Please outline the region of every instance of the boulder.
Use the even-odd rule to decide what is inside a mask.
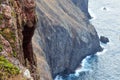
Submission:
[[[101,42],[106,44],[107,42],[108,44],[109,40],[108,38],[104,36],[100,36],[100,40]]]

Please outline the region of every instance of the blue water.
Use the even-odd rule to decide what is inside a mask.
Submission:
[[[85,58],[82,62],[82,68],[79,68],[77,69],[75,74],[70,74],[67,78],[63,79],[59,76],[56,76],[58,77],[54,80],[120,80],[120,0],[89,0],[89,11],[92,17],[93,17],[90,21],[95,27],[100,37],[101,35],[109,38],[110,42],[107,44],[102,44],[101,42],[101,46],[105,49],[104,50],[103,52],[100,52],[93,56],[89,56]]]

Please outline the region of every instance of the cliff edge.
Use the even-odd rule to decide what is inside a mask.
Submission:
[[[89,23],[88,18],[88,1],[86,0],[36,0],[36,5],[34,0],[0,0],[0,80],[24,80],[22,79],[29,80],[27,79],[34,80],[51,80],[57,75],[64,75],[72,73],[79,65],[82,60],[88,55],[94,54],[101,49],[98,36],[96,31],[94,27]],[[38,19],[38,23],[36,13],[37,11]],[[34,33],[35,30],[35,35]]]
[[[38,15],[38,19],[37,28],[35,32],[35,34],[33,38],[34,50],[36,54],[38,59],[40,59],[41,56],[45,58],[46,59],[49,66],[48,67],[44,67],[43,70],[51,71],[53,79],[56,75],[61,74],[59,75],[69,74],[73,72],[78,67],[80,63],[83,59],[84,58],[89,55],[94,54],[98,51],[99,51],[101,47],[100,46],[99,39],[96,31],[94,27],[89,23],[88,18],[87,18],[83,8],[84,7],[86,11],[88,8],[88,0],[86,3],[86,0],[79,0],[78,3],[79,5],[79,2],[81,6],[77,7],[79,6],[72,1],[74,0],[37,0],[37,6],[36,10]],[[40,76],[44,79],[46,77],[44,76]],[[37,64],[40,65],[40,63]],[[83,2],[83,6],[82,5]],[[49,68],[50,66],[50,70]]]

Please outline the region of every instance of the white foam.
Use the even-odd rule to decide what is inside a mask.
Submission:
[[[81,67],[80,67],[75,70],[75,74],[70,74],[69,77],[72,75],[73,77],[73,75],[77,77],[79,77],[79,73],[81,72],[92,71],[89,66],[91,64],[88,63],[88,59],[92,57],[91,56],[87,56],[87,57],[83,59],[81,65],[80,63]],[[59,76],[55,76],[57,77],[53,80],[63,80],[61,76],[57,75]]]
[[[57,75],[55,79],[53,80],[63,80],[61,76]]]
[[[101,52],[98,52],[95,54],[99,56],[100,55],[106,54],[105,53],[109,50],[105,49]]]
[[[74,75],[78,77],[80,72],[83,72],[90,71],[92,70],[88,67],[85,67],[89,65],[88,61],[86,60],[90,58],[90,56],[88,56],[84,59],[83,60],[81,64],[82,67],[75,70],[75,74]]]

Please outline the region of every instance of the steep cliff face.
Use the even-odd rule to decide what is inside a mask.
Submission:
[[[39,20],[38,21],[38,26],[35,32],[34,39],[33,37],[34,50],[37,54],[37,57],[38,61],[41,57],[45,57],[47,61],[47,62],[46,64],[43,64],[42,67],[46,65],[48,63],[51,71],[53,77],[54,77],[58,74],[68,74],[74,71],[79,65],[83,58],[87,56],[88,55],[96,53],[100,48],[99,41],[99,39],[96,31],[92,25],[91,25],[85,15],[89,13],[87,12],[86,14],[87,9],[87,4],[86,0],[79,0],[78,3],[80,5],[78,5],[74,2],[70,0],[37,0],[37,11]],[[49,68],[47,67],[45,67],[41,69],[41,67],[40,63],[37,64],[39,65],[38,68],[40,65],[40,70],[44,70],[49,72]],[[47,76],[41,76],[42,78],[46,80],[45,77]],[[79,6],[80,8],[76,7]],[[83,7],[82,5],[83,2]]]
[[[81,11],[84,12],[84,13],[87,18],[91,18],[91,17],[88,11],[88,0],[72,0],[73,3],[79,8],[80,8]]]
[[[51,73],[54,78],[57,74],[68,74],[74,71],[77,67],[83,58],[98,51],[100,49],[99,40],[97,34],[97,33],[92,25],[88,21],[86,16],[88,16],[87,6],[87,1],[85,0],[78,0],[74,1],[70,0],[37,0],[37,6],[36,10],[38,14],[38,22],[37,26],[38,26],[36,30],[35,30],[36,27],[36,22],[35,5],[35,1],[33,0],[0,0],[0,80],[7,80],[9,77],[9,80],[14,80],[18,79],[21,80],[25,78],[26,77],[21,75],[25,72],[29,73],[27,69],[26,68],[30,70],[32,78],[31,76],[27,77],[27,79],[34,78],[34,80],[52,80]],[[35,34],[33,38],[33,44],[32,41],[32,37],[34,33],[34,29],[35,31]]]
[[[35,8],[35,4],[34,0],[0,0],[0,80],[7,80],[9,77],[9,80],[10,80],[10,77],[15,77],[15,75],[19,75],[24,74],[24,69],[25,71],[26,67],[31,71],[31,75],[35,78],[34,79],[38,78],[34,75],[36,72],[36,60],[32,49],[32,45],[31,41],[36,25],[36,19]],[[21,75],[21,78],[18,79],[21,80],[23,79]]]

